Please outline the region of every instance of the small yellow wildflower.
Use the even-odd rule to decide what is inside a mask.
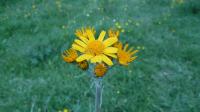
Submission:
[[[138,52],[138,50],[134,50],[133,52],[133,48],[131,48],[128,50],[127,51],[128,45],[127,43],[124,47],[124,49],[119,49],[117,54],[119,63],[123,65],[128,65],[128,63],[133,61],[138,57],[136,56],[133,57],[131,56]]]
[[[104,31],[101,32],[98,38],[99,39],[95,39],[94,32],[93,34],[92,30],[87,30],[89,31],[86,31],[88,38],[84,38],[83,36],[79,36],[78,35],[79,39],[75,39],[75,41],[72,45],[72,48],[81,52],[82,55],[77,58],[76,61],[79,62],[83,61],[84,60],[90,60],[92,64],[93,63],[102,62],[102,61],[109,65],[109,66],[113,65],[113,64],[112,60],[107,57],[110,56],[114,58],[118,57],[116,55],[118,49],[116,47],[112,47],[112,45],[118,41],[118,38],[109,38],[105,40],[104,39],[106,32]]]
[[[69,112],[69,110],[68,109],[64,109],[64,111],[62,112]]]
[[[94,69],[94,72],[97,77],[103,77],[105,74],[107,70],[107,67],[102,63],[98,64],[97,64]]]
[[[64,60],[65,61],[69,63],[74,62],[78,56],[77,51],[71,48],[72,49],[66,50],[64,51],[62,56]]]
[[[88,62],[86,61],[80,61],[82,62],[78,62],[79,67],[83,70],[87,70],[89,65],[88,66]]]

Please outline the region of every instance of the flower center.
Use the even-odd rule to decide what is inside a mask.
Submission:
[[[87,47],[86,52],[92,54],[93,55],[97,55],[102,54],[104,49],[105,49],[105,47],[101,41],[95,40],[91,42],[89,42]]]
[[[121,49],[118,53],[118,58],[119,56],[120,61],[127,62],[129,62],[127,61],[131,58],[129,54],[129,53],[126,52],[122,50]]]

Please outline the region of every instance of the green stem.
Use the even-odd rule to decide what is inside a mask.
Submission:
[[[99,78],[98,78],[96,79],[95,80],[96,93],[95,98],[95,112],[100,112],[101,108],[101,104],[102,94],[102,80]]]

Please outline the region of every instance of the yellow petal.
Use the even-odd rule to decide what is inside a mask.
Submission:
[[[134,50],[134,51],[129,54],[132,55],[133,55],[139,51],[140,50]]]
[[[117,48],[119,49],[117,50],[122,50],[123,45],[122,44],[120,41],[118,42],[116,42],[113,46]]]
[[[91,59],[91,63],[101,62],[102,60],[101,55],[98,55],[96,56]]]
[[[114,54],[106,53],[104,54],[107,55],[113,58],[117,58],[118,57]]]
[[[132,52],[133,48],[132,46],[127,52],[130,53]]]
[[[101,56],[102,59],[107,65],[112,66],[113,64],[114,63],[110,60],[112,59],[110,59],[106,56],[103,54]]]
[[[106,33],[105,31],[101,31],[101,32],[98,38],[99,41],[103,41],[104,37],[105,37]]]
[[[111,38],[117,38],[117,36],[110,36],[112,37],[108,37]]]
[[[87,30],[87,33],[89,40],[90,41],[96,40],[95,39],[94,35],[91,30]]]
[[[130,61],[134,61],[137,57],[138,56],[135,56],[131,58]]]
[[[64,53],[68,55],[71,53],[67,50],[65,50]]]
[[[83,42],[87,44],[89,40],[85,37],[81,36],[79,36],[79,37]]]
[[[117,53],[118,49],[114,47],[108,47],[106,48],[105,48],[103,52],[106,53]]]
[[[119,63],[122,65],[127,66],[128,64],[129,63],[119,60]]]
[[[75,60],[78,62],[80,62],[84,60],[88,60],[92,58],[93,56],[88,54],[84,54],[80,56]]]
[[[118,41],[118,38],[110,38],[106,39],[103,43],[105,47],[111,46],[112,45]]]
[[[82,47],[85,48],[87,45],[83,42],[77,39],[75,39],[75,42]]]
[[[83,53],[85,50],[84,48],[76,44],[72,44],[72,48],[79,51]]]
[[[75,33],[75,34],[77,37],[84,36],[83,34],[83,30],[79,29],[77,29]]]
[[[128,47],[128,44],[126,44],[124,48],[124,51],[126,51]]]

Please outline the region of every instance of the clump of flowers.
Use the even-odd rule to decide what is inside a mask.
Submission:
[[[95,73],[97,77],[103,77],[107,70],[107,69],[113,65],[114,60],[117,60],[118,64],[124,65],[126,66],[137,58],[137,56],[133,56],[138,52],[138,50],[134,50],[132,46],[129,50],[128,47],[128,43],[123,46],[122,42],[119,41],[119,32],[118,30],[110,29],[108,31],[108,35],[106,39],[106,31],[102,30],[97,39],[95,36],[96,32],[94,28],[88,27],[87,28],[83,28],[79,29],[76,30],[75,34],[77,37],[74,41],[70,49],[64,51],[62,55],[64,61],[68,63],[77,63],[80,68],[84,70],[87,70],[89,66],[89,63],[97,65],[94,68],[94,75]],[[102,71],[102,73],[99,72]]]
[[[67,50],[64,51],[62,55],[64,61],[68,63],[74,63],[78,65],[82,70],[89,70],[97,81],[95,82],[96,86],[96,100],[100,100],[101,95],[98,93],[101,92],[101,81],[100,81],[105,75],[109,69],[111,67],[115,64],[118,64],[126,66],[137,58],[138,57],[134,55],[138,52],[138,50],[134,50],[133,47],[128,48],[128,44],[123,45],[123,44],[119,39],[120,32],[117,30],[113,29],[109,29],[107,32],[108,34],[106,35],[106,31],[102,30],[99,35],[96,35],[96,33],[95,29],[91,27],[89,27],[85,28],[77,29],[75,33],[76,37],[77,37],[72,44],[71,48]],[[96,101],[96,112],[99,112],[100,108],[100,101]],[[87,69],[90,68],[92,69]]]

